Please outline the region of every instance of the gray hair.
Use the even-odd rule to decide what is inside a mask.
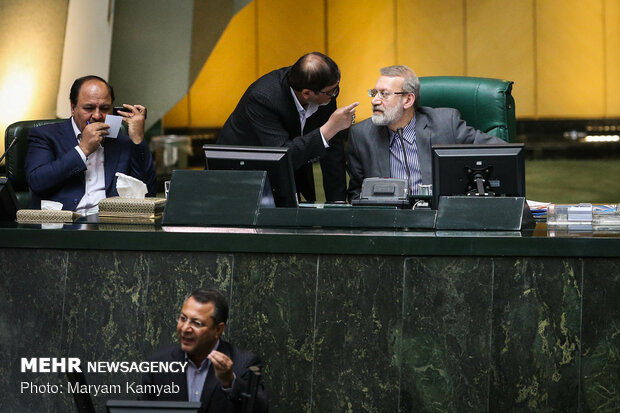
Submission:
[[[413,70],[407,66],[401,65],[395,65],[386,67],[380,69],[381,76],[396,77],[400,77],[404,78],[403,89],[404,92],[409,92],[415,94],[414,108],[417,109],[419,101],[420,95],[420,84],[419,80],[417,76]]]

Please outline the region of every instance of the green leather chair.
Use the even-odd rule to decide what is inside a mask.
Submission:
[[[27,182],[25,166],[25,159],[28,148],[28,137],[30,129],[50,123],[56,123],[64,121],[66,119],[48,119],[46,120],[38,120],[20,121],[12,124],[6,129],[5,136],[5,148],[8,148],[14,137],[17,137],[17,141],[12,149],[8,151],[5,158],[6,164],[6,174],[8,179],[11,183],[16,195],[18,209],[28,208],[30,198],[29,189]]]
[[[487,78],[448,76],[435,76],[431,77],[420,77],[420,106],[457,108],[467,124],[479,130],[502,139],[508,142],[514,142],[516,137],[515,104],[511,91],[513,82],[504,80]]]

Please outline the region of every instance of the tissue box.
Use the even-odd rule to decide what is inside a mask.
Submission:
[[[16,218],[17,222],[22,223],[71,223],[82,215],[72,211],[58,210],[45,210],[25,209],[17,210]]]
[[[115,197],[103,199],[99,202],[99,222],[145,224],[157,222],[162,218],[166,202],[166,198],[148,198],[138,199]]]

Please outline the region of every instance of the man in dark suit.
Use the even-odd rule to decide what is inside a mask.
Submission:
[[[63,209],[77,211],[83,214],[98,212],[98,202],[104,198],[117,195],[115,172],[120,172],[143,181],[147,186],[149,195],[155,195],[156,187],[156,176],[150,152],[144,140],[144,127],[146,108],[140,105],[123,105],[124,111],[119,112],[128,127],[129,136],[120,132],[115,139],[107,138],[109,126],[104,123],[106,115],[112,114],[114,95],[112,87],[102,78],[90,75],[75,80],[70,92],[70,100],[72,117],[64,122],[45,125],[31,130],[26,158],[27,179],[31,192],[30,208],[39,209],[41,199],[56,201],[63,204]]]
[[[350,128],[350,137],[347,149],[347,164],[350,178],[348,199],[359,199],[363,179],[372,177],[408,179],[411,175],[412,194],[417,194],[418,184],[431,184],[431,148],[433,144],[504,144],[503,140],[486,134],[466,125],[457,110],[449,108],[418,107],[419,81],[414,72],[406,66],[390,66],[380,70],[381,75],[374,88],[368,92],[372,98],[373,116]],[[400,132],[403,138],[401,143]]]
[[[173,383],[179,387],[179,393],[143,394],[141,398],[145,400],[186,401],[202,401],[202,412],[223,413],[240,412],[243,404],[242,393],[247,392],[251,366],[262,367],[261,359],[250,351],[241,350],[220,338],[225,329],[228,315],[228,305],[222,294],[217,290],[200,288],[191,293],[184,303],[177,322],[178,344],[159,350],[151,356],[150,361],[177,362],[187,362],[186,372],[172,373],[148,373],[143,375],[142,384],[169,385]],[[268,403],[261,381],[259,385],[254,405],[254,412],[267,412]]]
[[[340,132],[350,127],[354,120],[357,102],[336,110],[336,98],[339,92],[340,73],[335,61],[323,54],[314,52],[303,56],[291,67],[285,67],[271,72],[261,77],[249,87],[224,125],[217,140],[217,144],[278,147],[289,147],[292,157],[297,190],[309,202],[316,201],[312,164],[318,159],[322,168],[324,190],[327,202],[342,201],[346,200],[346,184],[344,150],[344,138]]]

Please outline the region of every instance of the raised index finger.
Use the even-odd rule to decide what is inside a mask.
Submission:
[[[345,108],[347,111],[351,111],[355,109],[359,104],[359,102],[355,102],[351,104],[345,107]]]

